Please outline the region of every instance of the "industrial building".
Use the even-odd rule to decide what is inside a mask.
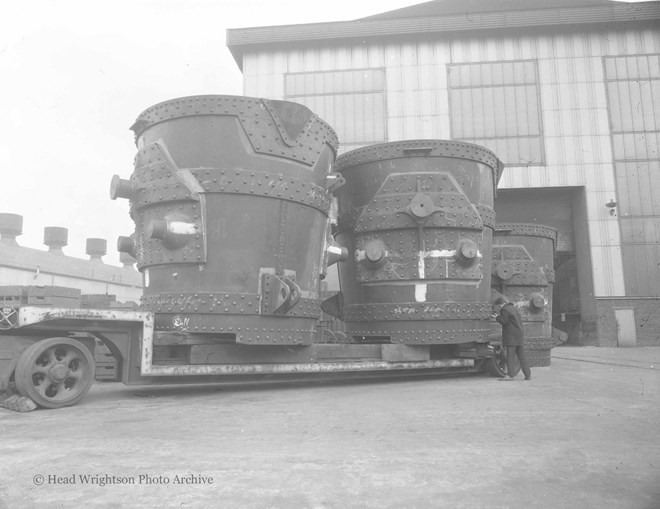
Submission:
[[[24,217],[16,214],[0,213],[0,285],[5,288],[0,292],[0,305],[12,305],[8,300],[22,297],[16,293],[16,287],[25,287],[27,303],[72,307],[79,307],[82,294],[84,306],[93,307],[130,307],[139,302],[142,294],[142,276],[134,267],[135,259],[122,253],[123,268],[107,264],[102,260],[107,251],[107,240],[100,238],[86,239],[86,249],[89,259],[83,259],[66,255],[63,249],[68,245],[68,228],[47,226],[44,230],[44,243],[49,250],[42,250],[21,246],[17,239],[22,234]]]
[[[414,139],[456,139],[491,148],[506,165],[495,204],[498,222],[541,223],[558,229],[553,325],[569,334],[569,343],[605,346],[660,346],[660,195],[654,192],[660,189],[660,2],[625,3],[606,0],[506,0],[499,1],[437,0],[352,21],[229,29],[226,42],[244,76],[244,95],[302,102],[337,129],[341,153],[371,144]]]

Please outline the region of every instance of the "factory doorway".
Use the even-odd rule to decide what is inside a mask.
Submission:
[[[567,333],[569,344],[583,344],[586,336],[596,332],[589,329],[592,325],[590,317],[595,316],[595,300],[593,296],[593,285],[587,221],[585,192],[583,187],[562,187],[564,188],[522,189],[504,189],[498,190],[495,202],[496,219],[498,223],[534,223],[546,225],[556,229],[558,233],[554,265],[555,275],[553,298],[553,327]]]

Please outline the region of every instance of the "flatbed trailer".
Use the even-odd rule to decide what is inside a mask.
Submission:
[[[498,362],[497,349],[485,344],[469,344],[455,350],[455,357],[436,358],[431,347],[390,344],[315,344],[304,346],[252,346],[233,344],[213,344],[192,334],[176,334],[154,330],[154,313],[141,311],[102,309],[56,308],[30,306],[21,306],[16,308],[1,308],[0,315],[3,325],[0,336],[0,391],[7,397],[14,394],[34,402],[30,407],[58,408],[75,404],[82,400],[94,382],[94,348],[96,340],[103,342],[117,360],[117,367],[121,382],[126,385],[153,385],[251,382],[264,383],[342,379],[404,375],[432,375],[442,373],[492,371]],[[223,355],[221,360],[209,355],[207,363],[198,357],[159,358],[153,354],[159,347],[169,342],[185,348],[186,343]]]

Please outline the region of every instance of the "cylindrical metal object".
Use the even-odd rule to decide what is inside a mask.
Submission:
[[[128,268],[133,269],[136,262],[136,259],[127,252],[120,252],[120,256],[119,257],[120,261],[123,265],[124,268]]]
[[[346,185],[338,190],[338,219],[336,241],[349,250],[349,260],[339,264],[341,303],[326,309],[337,309],[346,323],[346,335],[353,341],[378,341],[413,344],[451,344],[488,341],[490,310],[490,260],[492,231],[495,221],[493,202],[502,164],[492,152],[475,144],[438,140],[412,140],[371,146],[346,153],[338,158],[336,167],[346,180]]]
[[[536,224],[496,224],[493,239],[492,260],[493,266],[492,289],[504,295],[516,306],[522,317],[527,350],[531,366],[549,366],[551,361],[551,349],[554,345],[552,334],[552,307],[554,276],[554,261],[557,233],[553,228]],[[498,324],[493,324],[494,329],[500,328]]]
[[[182,332],[216,334],[220,339],[249,344],[312,344],[319,315],[319,278],[323,268],[331,196],[327,188],[327,178],[335,158],[338,138],[332,129],[306,107],[291,102],[232,96],[196,96],[165,101],[142,112],[133,126],[139,150],[130,182],[113,179],[113,196],[129,198],[136,229],[133,239],[138,266],[144,276],[143,308],[156,313],[156,329]],[[130,250],[125,240],[119,248]]]
[[[68,229],[63,227],[49,226],[44,228],[44,244],[49,247],[49,253],[61,255],[63,254],[62,248],[68,245]]]
[[[9,213],[0,213],[0,242],[6,245],[17,245],[16,237],[22,234],[23,218],[21,215]]]
[[[102,257],[107,254],[107,240],[99,238],[88,238],[86,241],[86,254],[90,256],[90,261],[95,261],[102,262]]]

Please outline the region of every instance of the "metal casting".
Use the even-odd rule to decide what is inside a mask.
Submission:
[[[492,258],[493,262],[492,285],[493,290],[506,296],[512,301],[522,316],[527,349],[534,352],[530,357],[530,366],[545,366],[550,364],[550,349],[555,345],[552,336],[552,310],[553,286],[555,273],[553,269],[557,235],[557,231],[544,225],[507,223],[508,224],[496,224],[493,239]],[[493,330],[499,329],[499,324],[492,323]]]
[[[332,190],[341,188],[343,176],[330,172],[338,146],[334,131],[306,107],[291,102],[232,96],[196,96],[166,101],[144,111],[133,126],[138,148],[133,176],[128,181],[115,176],[111,186],[111,198],[128,198],[136,230],[131,237],[121,237],[118,248],[137,257],[137,268],[143,272],[145,286],[142,308],[157,313],[155,322],[157,330],[233,334],[236,342],[254,344],[312,344],[320,309],[318,304],[321,277],[327,264],[341,260],[346,254],[339,248],[326,244]]]
[[[338,158],[335,169],[343,174],[347,184],[337,191],[338,207],[336,241],[349,252],[348,260],[339,265],[341,297],[336,297],[324,307],[346,321],[346,335],[355,342],[381,341],[412,344],[445,344],[487,341],[490,315],[490,265],[494,194],[503,166],[492,152],[473,144],[439,140],[413,140],[372,146],[349,152]]]

